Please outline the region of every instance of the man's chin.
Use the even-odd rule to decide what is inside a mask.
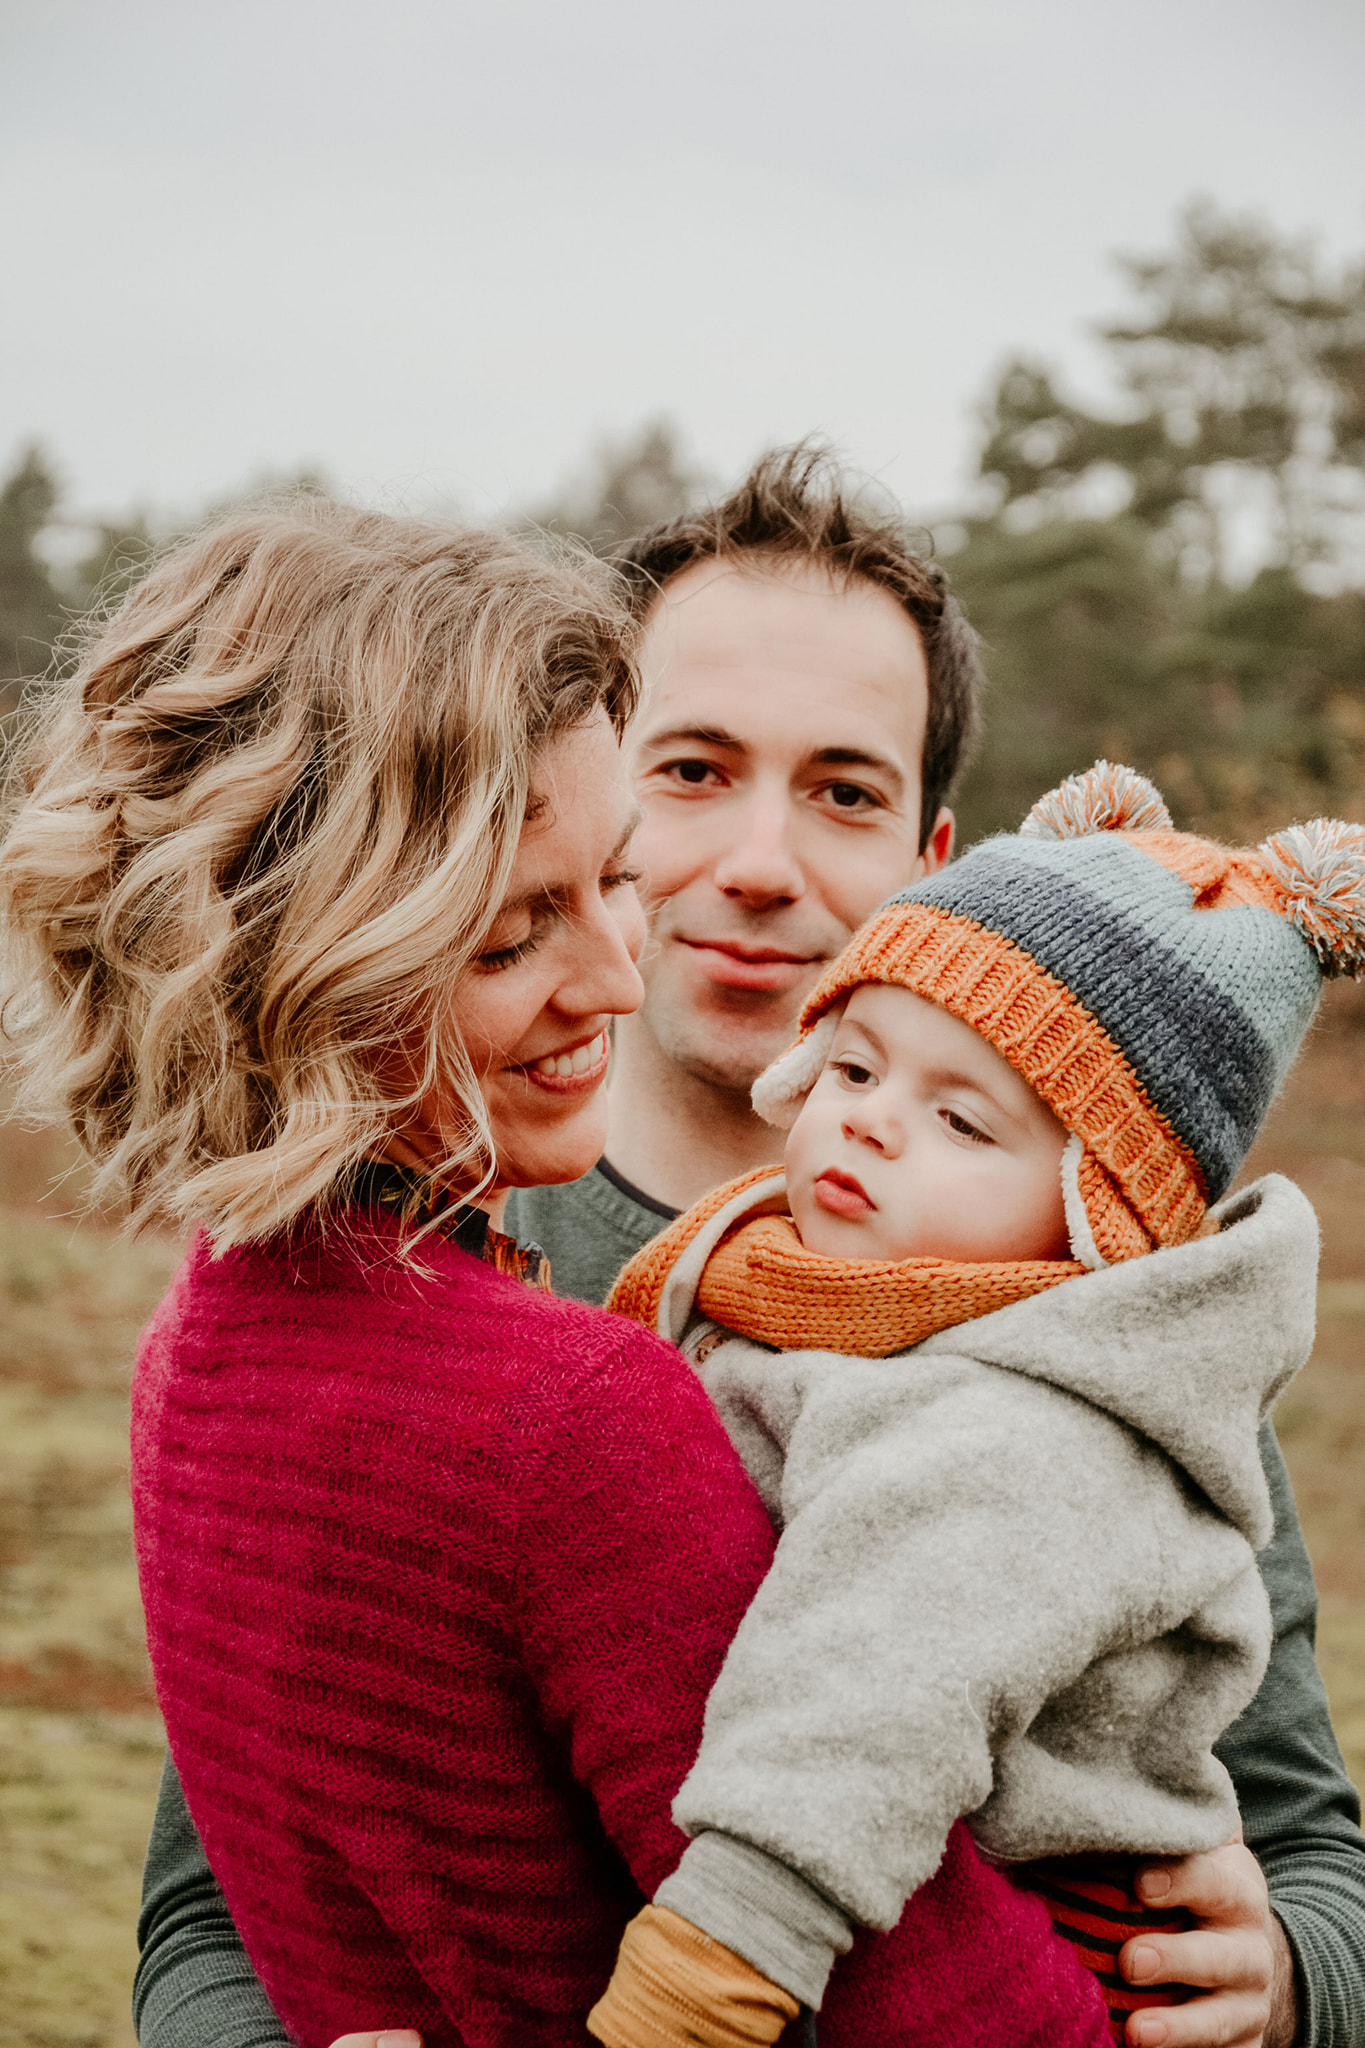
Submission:
[[[705,1023],[693,1015],[671,1026],[668,1020],[650,1020],[658,1046],[670,1061],[696,1081],[731,1094],[747,1096],[761,1073],[787,1050],[797,1035],[795,1018],[739,1026],[732,1018],[716,1018]]]

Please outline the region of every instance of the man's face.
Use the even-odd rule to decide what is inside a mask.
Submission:
[[[920,854],[920,777],[928,698],[927,664],[916,626],[889,593],[861,579],[842,589],[816,566],[754,560],[745,564],[701,562],[668,583],[647,620],[640,654],[647,694],[631,737],[643,820],[635,842],[652,914],[652,940],[641,963],[647,990],[641,1018],[665,1055],[701,1081],[743,1092],[791,1040],[804,996],[861,922],[888,894],[941,864],[951,850],[952,816],[941,812],[925,854]]]

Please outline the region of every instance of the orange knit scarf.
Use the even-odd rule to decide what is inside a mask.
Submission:
[[[908,1348],[934,1334],[1080,1276],[1087,1270],[1076,1261],[970,1262],[931,1258],[891,1261],[834,1259],[805,1249],[789,1215],[758,1215],[743,1220],[727,1233],[708,1259],[697,1290],[696,1306],[700,1313],[737,1334],[781,1350],[816,1348],[854,1356],[883,1357]],[[706,1221],[747,1185],[772,1177],[766,1167],[714,1191],[664,1230],[627,1265],[616,1284],[607,1306],[654,1328],[664,1282],[675,1263]]]

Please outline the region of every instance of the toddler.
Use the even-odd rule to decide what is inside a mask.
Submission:
[[[624,1270],[611,1304],[680,1343],[702,1377],[784,1536],[710,1698],[701,1752],[674,1805],[690,1847],[624,1940],[614,1980],[589,2023],[608,2048],[774,2041],[798,2004],[814,2007],[855,1925],[889,1928],[938,1864],[952,1821],[966,1814],[979,1846],[1041,1897],[1099,1974],[1117,2035],[1130,2011],[1181,1994],[1133,1990],[1117,1971],[1117,1948],[1149,1918],[1130,1891],[1134,1858],[1211,1849],[1239,1832],[1234,1792],[1212,1744],[1256,1693],[1273,1633],[1255,1553],[1273,1533],[1257,1429],[1312,1345],[1317,1229],[1306,1198],[1277,1175],[1223,1200],[1310,1023],[1323,976],[1365,969],[1365,829],[1319,820],[1240,853],[1177,832],[1150,782],[1102,762],[1042,800],[1017,836],[993,839],[882,907],[808,1000],[799,1041],[754,1087],[759,1113],[790,1130],[784,1162],[719,1189],[670,1226]]]

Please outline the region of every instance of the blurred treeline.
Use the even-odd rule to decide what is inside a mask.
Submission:
[[[1092,407],[1066,394],[1047,365],[1016,359],[1001,371],[982,409],[977,477],[968,502],[935,522],[936,543],[986,647],[991,685],[985,741],[960,803],[965,837],[1016,824],[1040,791],[1103,753],[1153,774],[1182,824],[1234,837],[1323,810],[1365,817],[1365,264],[1331,269],[1308,242],[1281,237],[1265,224],[1197,203],[1185,211],[1167,252],[1120,262],[1130,306],[1097,332],[1109,368],[1109,401]],[[67,622],[99,595],[107,599],[136,575],[153,542],[144,519],[92,524],[64,517],[51,471],[34,449],[0,490],[0,690],[14,706],[19,678],[44,670]],[[626,536],[695,502],[711,482],[688,465],[668,424],[654,423],[623,447],[602,449],[579,485],[527,514],[528,523],[579,536],[607,556]]]

